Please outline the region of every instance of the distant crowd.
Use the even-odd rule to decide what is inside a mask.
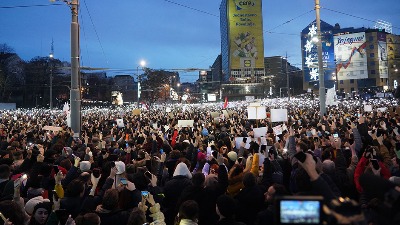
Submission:
[[[286,99],[265,99],[256,103],[266,107],[265,119],[248,119],[247,108],[250,102],[230,102],[228,107],[223,110],[223,103],[154,105],[147,109],[136,110],[133,105],[108,108],[88,107],[82,110],[82,128],[78,139],[67,125],[68,112],[60,110],[32,109],[5,110],[0,112],[0,216],[4,224],[27,225],[73,225],[104,225],[125,224],[129,225],[158,224],[242,225],[289,224],[400,224],[400,108],[397,100],[344,100],[337,105],[328,107],[326,115],[320,117],[318,102],[293,97],[289,103]],[[270,109],[287,109],[287,121],[271,122]],[[180,126],[182,120],[193,122],[189,125]]]

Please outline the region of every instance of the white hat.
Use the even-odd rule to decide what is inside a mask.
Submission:
[[[34,211],[35,206],[39,204],[39,203],[46,202],[50,202],[50,200],[49,199],[45,199],[41,196],[36,196],[38,197],[35,197],[29,200],[25,205],[25,210],[29,215],[33,215],[32,214]]]
[[[176,176],[185,176],[189,178],[190,180],[192,177],[192,175],[189,170],[186,164],[182,162],[177,165],[173,174],[174,178]]]
[[[117,161],[115,162],[115,166],[117,169],[117,173],[115,174],[119,174],[117,175],[124,173],[125,171],[125,163],[121,161]]]
[[[230,151],[227,155],[230,160],[234,162],[237,160],[237,153],[234,151]]]
[[[80,169],[82,172],[86,172],[90,170],[91,166],[91,163],[88,161],[81,161],[80,164]]]

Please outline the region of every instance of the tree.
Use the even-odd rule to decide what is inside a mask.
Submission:
[[[13,49],[5,44],[0,44],[0,101],[5,102],[15,101],[12,96],[18,96],[24,82],[24,71],[25,63],[17,54],[13,53]]]
[[[166,100],[169,93],[169,89],[171,81],[171,77],[177,74],[176,73],[162,70],[152,70],[148,68],[145,68],[145,73],[139,77],[140,81],[141,89],[141,100],[146,101],[151,104],[157,101],[157,100],[161,101]]]

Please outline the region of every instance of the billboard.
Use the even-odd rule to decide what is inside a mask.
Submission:
[[[336,68],[338,80],[361,79],[368,78],[367,60],[366,49],[366,36],[364,31],[359,33],[347,34],[342,35],[334,36],[334,48],[336,63]]]
[[[216,100],[216,94],[207,94],[207,98],[209,102],[215,102]]]
[[[388,61],[386,37],[386,34],[384,33],[378,33],[380,32],[377,33],[378,39],[378,54],[379,60],[378,58],[379,66],[379,70],[380,78],[388,78]]]
[[[262,13],[262,0],[250,0],[246,1],[240,0],[228,0],[228,16],[230,47],[230,65],[231,69],[260,68],[264,68],[264,51],[263,36]]]

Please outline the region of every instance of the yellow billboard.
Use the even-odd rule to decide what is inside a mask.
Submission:
[[[262,0],[250,0],[246,1],[242,0],[228,0],[228,16],[230,47],[230,65],[231,69],[254,68],[264,68],[264,50],[263,37],[262,14]]]

